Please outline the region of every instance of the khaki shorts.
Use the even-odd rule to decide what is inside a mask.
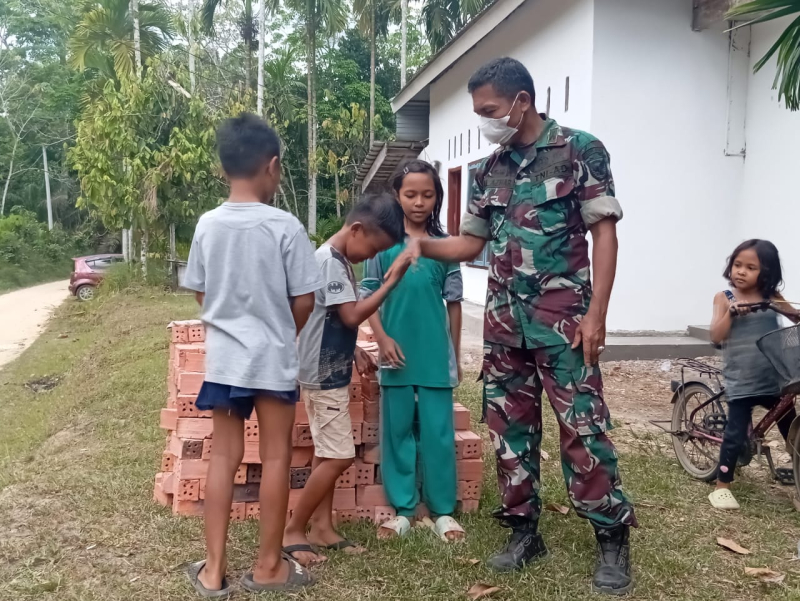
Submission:
[[[352,424],[349,412],[349,387],[324,390],[301,389],[301,394],[306,406],[316,456],[323,458],[336,459],[349,459],[355,457],[355,448],[352,430]]]

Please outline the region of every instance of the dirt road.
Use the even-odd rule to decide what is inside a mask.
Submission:
[[[11,292],[0,295],[0,368],[15,358],[37,338],[42,328],[55,308],[69,297],[68,281],[58,281]]]

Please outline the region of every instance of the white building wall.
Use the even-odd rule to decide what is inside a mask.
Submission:
[[[709,323],[713,295],[724,285],[720,276],[733,243],[736,208],[742,183],[743,158],[726,156],[729,40],[721,28],[697,33],[691,30],[692,3],[685,0],[601,0],[595,6],[593,101],[590,131],[604,141],[610,152],[617,193],[626,215],[619,225],[620,252],[617,279],[608,317],[609,330],[685,330],[687,325]]]
[[[551,99],[551,116],[574,127],[588,128],[591,116],[592,70],[593,0],[531,0],[514,13],[430,87],[430,142],[422,156],[425,160],[442,162],[441,174],[447,198],[448,169],[462,166],[462,190],[461,213],[466,209],[468,164],[488,156],[494,148],[481,139],[478,147],[478,117],[473,113],[471,98],[466,89],[469,78],[479,66],[496,57],[511,56],[523,62],[532,73],[536,89],[538,110],[544,113],[549,86]],[[487,270],[463,266],[466,299],[483,304],[486,300]],[[570,77],[570,94],[569,111],[565,111],[566,77]],[[447,207],[445,202],[442,212],[442,221],[446,223]]]
[[[775,243],[781,254],[786,284],[785,295],[788,300],[800,301],[800,187],[797,182],[797,173],[800,166],[800,112],[790,112],[778,99],[778,92],[772,89],[776,68],[774,59],[758,73],[751,76],[748,90],[746,135],[747,149],[741,193],[736,218],[734,243],[750,238],[765,238]],[[755,64],[766,52],[789,23],[789,18],[753,27],[751,46],[751,65]]]

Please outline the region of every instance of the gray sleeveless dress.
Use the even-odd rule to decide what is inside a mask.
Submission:
[[[778,316],[773,310],[733,317],[729,337],[723,344],[723,371],[726,395],[729,401],[750,397],[771,396],[777,397],[780,393],[778,376],[770,362],[758,349],[756,341],[764,335],[780,328]]]

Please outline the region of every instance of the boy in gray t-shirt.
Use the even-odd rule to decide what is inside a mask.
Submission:
[[[349,386],[352,375],[354,355],[359,372],[374,368],[367,353],[356,349],[358,327],[376,310],[405,273],[410,263],[408,254],[400,255],[395,262],[392,273],[374,295],[359,301],[351,263],[359,263],[400,242],[404,237],[404,213],[392,193],[365,194],[349,214],[343,227],[315,252],[315,256],[323,275],[323,286],[315,293],[315,308],[299,338],[300,369],[299,380],[308,415],[315,451],[312,472],[284,533],[284,551],[306,566],[326,560],[310,544],[325,549],[344,549],[353,554],[365,550],[340,536],[334,529],[331,517],[333,496],[336,480],[354,462],[355,452],[349,408]],[[310,521],[310,532],[305,533]]]
[[[229,200],[200,218],[192,244],[183,286],[195,291],[206,327],[206,377],[196,403],[199,410],[213,410],[214,441],[207,478],[204,508],[208,559],[189,566],[189,579],[202,597],[224,597],[232,592],[225,576],[227,566],[226,541],[236,473],[244,454],[244,422],[255,409],[258,418],[260,454],[265,463],[260,488],[260,544],[255,569],[243,576],[242,585],[251,591],[296,589],[314,583],[310,573],[294,561],[282,558],[281,541],[287,509],[292,432],[298,395],[296,384],[298,369],[296,338],[312,311],[315,291],[323,286],[312,246],[298,218],[268,205],[280,182],[279,140],[275,132],[256,115],[244,114],[223,123],[216,134],[220,159],[230,185]]]

